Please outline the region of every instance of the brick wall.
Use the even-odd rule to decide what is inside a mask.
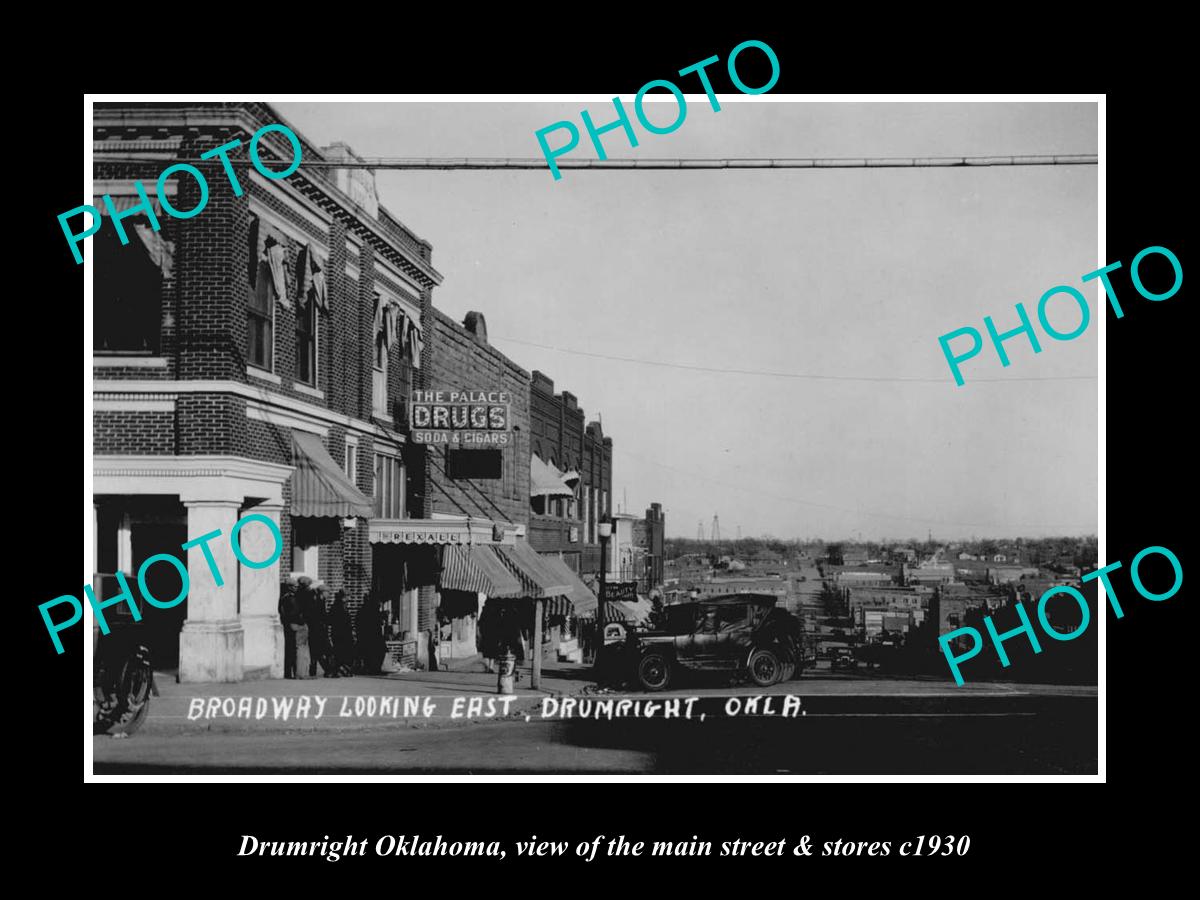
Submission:
[[[173,277],[164,282],[160,355],[166,360],[166,367],[95,366],[96,380],[230,380],[368,422],[372,420],[373,309],[377,278],[392,292],[421,305],[426,368],[413,371],[396,346],[389,361],[389,399],[395,422],[380,423],[392,431],[402,428],[407,391],[429,382],[429,361],[436,356],[429,336],[433,317],[431,289],[419,293],[375,273],[376,254],[390,255],[393,265],[409,265],[395,253],[399,247],[431,266],[433,249],[387,211],[368,224],[374,233],[348,240],[359,210],[340,206],[337,196],[282,199],[297,184],[307,178],[317,185],[333,185],[333,177],[314,167],[287,184],[263,185],[249,175],[249,140],[257,125],[279,120],[266,104],[212,103],[167,105],[97,104],[96,139],[147,140],[181,137],[176,157],[197,160],[201,153],[237,138],[243,146],[230,155],[244,193],[235,198],[220,159],[193,163],[208,183],[208,203],[197,216],[182,221],[161,215],[163,233],[175,243]],[[95,449],[98,454],[222,454],[293,465],[291,429],[246,418],[246,400],[227,392],[179,392],[174,412],[103,411],[95,413]],[[251,197],[263,224],[273,228],[284,247],[288,303],[275,303],[272,373],[279,381],[249,374],[246,355],[250,265]],[[317,388],[324,398],[296,388],[296,323],[299,255],[306,242],[323,251],[329,309],[318,313]],[[320,575],[333,589],[344,588],[353,609],[370,586],[372,553],[365,522],[352,529],[336,528],[320,546]],[[430,515],[429,458],[424,450],[389,441],[387,448],[405,458],[410,517]],[[133,163],[96,162],[97,179],[140,180],[152,195],[158,175],[172,160],[156,159]],[[357,486],[368,497],[373,495],[373,455],[378,438],[360,433]],[[181,172],[173,205],[182,211],[194,208],[200,197],[196,180]],[[289,514],[292,486],[284,485],[284,571],[291,569],[294,523]],[[344,464],[345,429],[331,426],[325,444],[334,460]],[[421,589],[419,627],[429,628],[434,602],[432,589]],[[320,151],[299,134],[305,160],[320,158]],[[106,111],[129,106],[129,119]],[[325,214],[296,212],[315,203]],[[357,266],[357,280],[346,273],[348,261]],[[527,494],[527,465],[519,492]],[[377,246],[379,230],[390,246]],[[133,124],[142,117],[154,124]],[[239,112],[248,117],[234,125]]]
[[[446,473],[446,446],[436,445],[425,448],[431,463],[431,512],[458,515],[469,515],[518,524],[527,524],[529,515],[529,375],[499,351],[440,311],[433,310],[433,332],[428,343],[429,389],[504,390],[512,395],[510,409],[511,443],[501,448],[502,466],[500,479],[452,479]]]
[[[579,499],[574,505],[574,515],[567,517],[555,515],[551,506],[546,515],[531,514],[529,534],[531,545],[540,552],[569,554],[578,559],[581,573],[598,573],[601,565],[599,543],[587,543],[587,524],[584,518],[585,496],[590,489],[596,489],[595,520],[612,511],[612,441],[604,437],[598,421],[585,424],[586,415],[574,395],[565,391],[555,395],[553,381],[543,373],[534,370],[531,380],[530,405],[531,451],[544,461],[552,462],[561,470],[573,470],[580,473]],[[578,541],[569,540],[572,527],[577,529]],[[600,490],[605,492],[606,506],[600,507]]]
[[[94,454],[101,455],[136,454],[172,455],[176,452],[175,443],[174,416],[169,412],[150,412],[98,411],[94,413]]]

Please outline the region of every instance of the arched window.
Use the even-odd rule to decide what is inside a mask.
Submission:
[[[386,311],[383,306],[384,301],[380,294],[375,295],[376,308],[373,365],[373,411],[375,415],[390,418],[390,412],[387,393],[388,375],[389,349]]]
[[[252,215],[248,234],[249,294],[247,308],[247,362],[251,365],[273,372],[273,350],[276,300],[287,290],[283,265],[286,251],[281,240],[261,225],[257,217]]]

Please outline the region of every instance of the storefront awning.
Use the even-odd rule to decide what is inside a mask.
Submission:
[[[370,517],[373,513],[373,503],[359,491],[329,454],[318,436],[297,431],[293,435],[295,472],[292,478],[291,515],[302,517]]]
[[[570,583],[549,567],[545,562],[530,546],[527,541],[518,540],[516,544],[496,546],[492,548],[506,568],[520,580],[525,591],[524,596],[535,598],[543,598],[567,595],[570,590]]]
[[[443,549],[442,573],[438,585],[443,589],[485,594],[490,598],[516,598],[528,596],[522,584],[486,546],[460,546],[448,545]]]
[[[535,455],[530,456],[530,495],[534,497],[548,495],[574,497],[574,490],[565,484],[561,473],[553,466],[541,460]]]
[[[565,595],[572,603],[575,615],[583,615],[596,609],[598,601],[596,596],[570,567],[560,558],[552,556],[541,556],[542,561],[562,578],[570,583],[570,589]]]
[[[608,601],[605,605],[605,623],[624,622],[630,624],[638,624],[641,620],[631,605],[623,601]],[[594,618],[594,609],[588,618]]]

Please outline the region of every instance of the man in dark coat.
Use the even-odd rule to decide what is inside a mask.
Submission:
[[[280,621],[283,628],[285,646],[284,677],[288,679],[296,679],[297,671],[297,634],[301,621],[301,613],[296,594],[297,586],[284,584],[280,593],[279,610]]]
[[[346,676],[352,673],[355,656],[354,634],[350,615],[345,606],[345,590],[338,590],[335,595],[334,603],[328,617],[329,633],[332,645],[331,652],[334,658],[334,666],[332,677]]]
[[[308,576],[300,576],[295,596],[295,601],[298,614],[297,624],[292,628],[295,638],[295,672],[293,677],[304,679],[311,677],[310,671],[311,659],[309,648],[309,626],[306,613],[312,606],[312,579]]]
[[[329,659],[329,644],[327,630],[324,587],[319,584],[302,597],[301,615],[308,627],[308,643],[310,656],[309,669],[309,677],[316,677],[318,662],[324,673],[328,674],[332,665]]]
[[[356,621],[356,628],[358,643],[358,660],[363,672],[367,674],[381,674],[383,657],[386,652],[386,644],[382,633],[383,623],[378,602],[368,593],[364,594],[363,603]]]

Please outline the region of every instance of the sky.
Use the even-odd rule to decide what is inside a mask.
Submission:
[[[460,320],[469,309],[484,312],[492,344],[528,371],[540,370],[573,395],[614,441],[614,505],[639,514],[654,500],[666,509],[668,535],[693,537],[719,514],[722,536],[857,539],[1035,536],[1097,533],[1097,283],[1079,279],[1108,261],[1097,259],[1097,166],[924,169],[636,171],[565,171],[557,182],[548,171],[376,171],[379,201],[433,247],[433,263],[446,279],[434,292],[434,305]],[[685,122],[671,135],[651,135],[633,120],[640,146],[632,149],[620,129],[603,136],[610,158],[975,156],[1097,153],[1097,114],[1093,103],[806,103],[720,96],[721,111],[690,94]],[[589,97],[574,102],[410,103],[289,102],[273,104],[283,117],[318,146],[342,140],[364,157],[540,157],[535,131],[560,120],[572,120],[583,136],[572,157],[595,157],[579,114],[586,107],[598,126],[615,118],[610,99]],[[1041,354],[1021,335],[1005,343],[1012,364],[1005,369],[990,346],[963,367],[965,386],[955,386],[937,337],[991,315],[1001,332],[1019,324],[1015,304],[1021,301],[1035,322],[1038,298],[1056,284],[1075,286],[1088,298],[1093,321],[1079,339],[1059,343],[1039,331]],[[1050,322],[1066,333],[1080,322],[1074,303],[1060,297],[1048,305]],[[667,124],[676,110],[673,102],[647,105],[651,121]]]

